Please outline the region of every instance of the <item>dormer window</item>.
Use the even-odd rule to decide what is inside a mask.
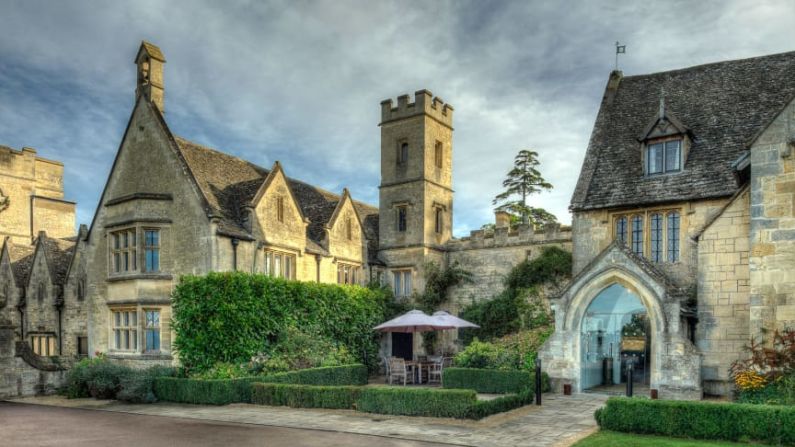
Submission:
[[[682,139],[675,139],[662,142],[648,144],[646,156],[647,166],[646,172],[650,175],[654,174],[658,174],[681,171],[681,161]]]

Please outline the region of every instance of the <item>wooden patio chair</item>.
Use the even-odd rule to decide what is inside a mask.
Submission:
[[[402,379],[403,385],[410,383],[415,383],[414,378],[414,370],[412,366],[406,365],[405,359],[393,357],[389,359],[389,384],[392,384],[393,378]]]
[[[441,357],[432,364],[429,370],[429,378],[428,383],[437,383],[442,384],[443,370],[448,367],[452,366],[452,357]]]

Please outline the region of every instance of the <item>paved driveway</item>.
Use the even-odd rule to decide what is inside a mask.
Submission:
[[[334,410],[300,409],[242,404],[219,406],[189,405],[164,402],[147,405],[136,405],[90,399],[66,399],[56,396],[17,399],[14,401],[64,407],[102,409],[98,413],[111,412],[156,416],[153,420],[173,418],[301,429],[311,429],[329,432],[322,435],[324,440],[333,433],[378,436],[359,445],[388,445],[387,440],[401,439],[422,442],[480,447],[565,446],[596,429],[593,412],[604,404],[606,396],[587,394],[568,396],[550,394],[544,396],[543,405],[539,407],[531,405],[476,421],[451,419],[393,416],[363,413],[350,410]],[[163,433],[168,433],[169,422],[165,422]],[[309,444],[283,444],[288,445],[314,445],[308,440]],[[345,442],[337,445],[357,445]],[[396,445],[424,445],[420,444],[391,444]],[[237,447],[234,443],[224,447]],[[0,424],[4,421],[0,412]]]
[[[331,446],[432,447],[436,444],[345,433],[218,422],[206,420],[164,417],[60,407],[0,402],[0,445],[9,447],[42,446],[109,446],[113,447],[202,446],[244,447],[251,446],[285,447],[290,446]]]

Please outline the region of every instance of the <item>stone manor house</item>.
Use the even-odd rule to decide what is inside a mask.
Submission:
[[[537,256],[545,246],[556,245],[574,252],[574,278],[552,302],[557,329],[540,354],[556,386],[610,391],[622,382],[631,363],[639,386],[657,390],[662,398],[692,398],[728,392],[728,367],[751,337],[767,329],[786,328],[795,318],[795,52],[640,76],[610,75],[572,203],[573,227],[511,228],[505,216],[498,214],[494,232],[474,231],[467,238],[452,238],[453,197],[452,162],[453,108],[426,90],[381,102],[381,181],[378,207],[357,201],[346,188],[336,194],[295,179],[278,161],[268,169],[172,134],[165,117],[165,57],[158,47],[144,41],[135,57],[137,76],[134,106],[91,224],[74,233],[74,204],[63,200],[62,165],[35,157],[33,150],[0,149],[0,272],[0,396],[41,392],[56,383],[67,360],[98,352],[131,365],[174,362],[169,297],[180,275],[233,270],[262,273],[299,280],[347,284],[388,283],[403,300],[424,288],[423,267],[429,262],[447,265],[457,262],[475,275],[475,282],[452,290],[446,307],[454,313],[473,300],[487,299],[502,287],[502,278],[517,262]],[[397,334],[383,338],[384,352],[409,356],[422,350],[419,338]]]

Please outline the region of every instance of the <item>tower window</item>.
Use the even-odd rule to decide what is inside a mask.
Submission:
[[[407,142],[402,142],[399,147],[398,158],[398,164],[404,165],[408,162],[409,150],[409,146]]]
[[[681,140],[677,139],[648,145],[646,150],[647,170],[647,174],[657,174],[669,172],[675,172],[681,170]]]
[[[443,146],[441,142],[437,141],[435,144],[435,164],[438,169],[441,169],[443,165]]]
[[[435,211],[435,232],[440,235],[443,231],[443,212],[442,208],[436,208]]]
[[[407,227],[407,208],[405,205],[397,207],[397,232],[405,232]]]

